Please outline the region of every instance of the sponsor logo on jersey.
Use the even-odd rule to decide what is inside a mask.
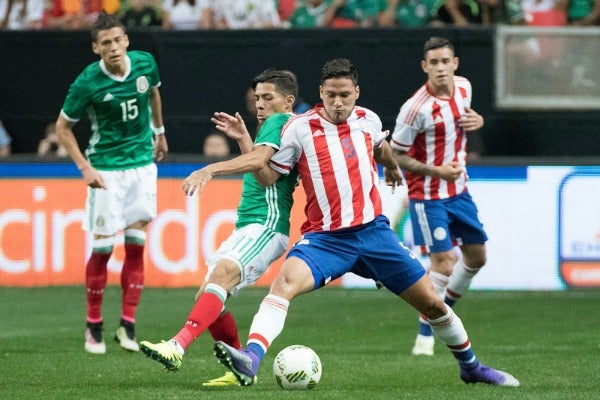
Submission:
[[[145,76],[141,76],[136,79],[136,88],[138,93],[145,93],[147,92],[149,88],[149,84],[148,80]]]
[[[104,96],[103,101],[105,102],[109,101],[115,98],[114,97],[111,93],[110,93],[108,93]]]

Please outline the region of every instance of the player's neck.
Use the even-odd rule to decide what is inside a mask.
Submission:
[[[121,77],[125,75],[126,73],[126,64],[122,62],[122,66],[121,64],[113,65],[106,65],[107,70],[113,75],[116,76]]]
[[[454,87],[445,85],[439,86],[434,85],[432,82],[428,82],[427,87],[428,85],[429,92],[436,97],[443,98],[448,98],[452,97],[453,93],[453,88]]]

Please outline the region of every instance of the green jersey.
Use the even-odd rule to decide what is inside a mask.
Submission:
[[[90,65],[81,73],[70,87],[61,112],[66,119],[74,123],[86,112],[90,120],[92,133],[85,154],[93,167],[99,170],[120,170],[140,167],[153,163],[153,133],[151,129],[151,119],[150,100],[152,89],[160,85],[160,79],[157,65],[152,54],[140,51],[129,51],[126,58],[127,72],[123,77],[114,76],[106,68],[101,60]]]
[[[244,174],[241,201],[237,209],[238,219],[236,223],[237,229],[253,223],[256,223],[267,226],[275,231],[289,236],[290,226],[290,213],[293,202],[293,193],[298,182],[298,174],[295,169],[289,175],[280,177],[274,184],[266,188],[259,185],[259,184],[251,173]],[[280,136],[282,128],[291,116],[291,114],[273,114],[264,122],[255,140],[255,145],[265,145],[278,149],[280,144]]]
[[[396,15],[396,20],[400,26],[411,27],[425,26],[429,24],[432,19],[436,16],[439,5],[437,4],[437,0],[401,0],[397,6],[395,17]]]
[[[297,7],[293,14],[292,14],[288,20],[293,28],[309,28],[322,27],[325,13],[330,6],[331,6],[332,0],[326,0],[318,6],[314,7],[306,4],[302,6]]]

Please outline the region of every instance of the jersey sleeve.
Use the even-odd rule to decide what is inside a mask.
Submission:
[[[414,141],[420,129],[419,125],[420,117],[417,115],[409,120],[408,116],[409,112],[412,108],[412,102],[408,101],[402,107],[397,117],[393,133],[392,134],[391,146],[395,149],[408,152]]]
[[[269,116],[264,122],[259,131],[255,140],[255,146],[260,145],[264,145],[269,146],[277,150],[279,150],[281,138],[281,132],[283,127],[290,118],[290,114],[284,114],[279,113]]]
[[[459,85],[462,89],[464,92],[464,96],[463,100],[464,102],[464,106],[467,107],[471,108],[472,94],[472,86],[470,82],[466,79],[462,79],[464,80],[460,81]]]
[[[70,86],[62,108],[61,113],[67,120],[73,123],[78,122],[90,103],[90,97],[86,89],[85,80],[82,73]]]
[[[388,130],[382,131],[382,122],[379,116],[375,112],[370,111],[367,115],[370,126],[373,133],[374,147],[380,147],[382,143],[387,137],[389,134]]]
[[[298,136],[302,126],[300,119],[295,119],[285,126],[281,132],[281,139],[279,151],[274,154],[269,163],[270,168],[283,175],[287,175],[291,173],[299,159],[302,151],[302,146]]]
[[[152,87],[159,87],[161,84],[160,76],[158,66],[155,59],[153,55],[149,53],[146,54],[148,55],[150,62],[151,66],[150,79],[151,80],[150,85]]]

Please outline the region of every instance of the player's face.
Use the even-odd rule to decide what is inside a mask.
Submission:
[[[96,41],[92,43],[94,53],[98,54],[104,62],[109,71],[114,72],[119,72],[125,69],[125,57],[129,42],[128,37],[120,27],[115,27],[113,28],[99,31],[97,37]]]
[[[284,113],[291,112],[294,100],[294,96],[288,95],[287,96],[276,91],[274,83],[264,82],[257,84],[254,92],[254,96],[256,104],[257,118],[260,123],[264,122],[269,116],[275,113]]]
[[[446,47],[427,51],[425,60],[422,60],[421,64],[424,71],[428,77],[428,84],[433,90],[453,88],[453,81],[454,73],[458,67],[458,59],[454,54],[452,50]]]
[[[338,124],[344,122],[349,118],[359,96],[359,86],[354,84],[352,80],[348,78],[332,78],[324,81],[320,87],[320,97],[323,102],[325,116],[331,123]]]

